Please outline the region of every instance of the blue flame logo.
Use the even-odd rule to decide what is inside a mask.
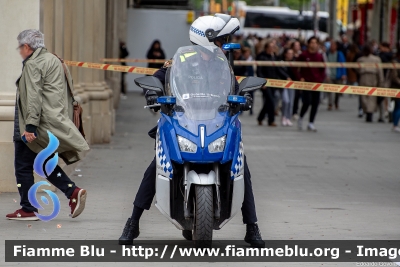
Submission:
[[[34,163],[34,170],[37,174],[43,178],[47,178],[54,170],[57,165],[58,161],[58,153],[55,153],[53,157],[49,159],[57,149],[59,145],[59,140],[49,131],[47,131],[49,138],[49,143],[47,147],[37,154]],[[49,215],[42,215],[36,212],[34,213],[40,220],[45,221],[49,221],[55,218],[59,214],[60,208],[60,202],[58,196],[54,193],[52,191],[43,189],[50,197],[54,205],[53,212]],[[50,186],[50,183],[46,181],[41,181],[36,183],[29,189],[28,194],[28,198],[32,206],[33,206],[39,210],[45,209],[41,206],[36,198],[36,196],[39,186],[46,185]],[[42,196],[41,200],[45,205],[49,205],[49,200],[44,196]]]
[[[57,149],[59,145],[59,142],[57,138],[49,131],[47,131],[49,138],[49,143],[47,147],[40,152],[38,154],[35,159],[34,164],[34,170],[37,174],[43,178],[47,178],[54,170],[58,163],[58,153],[55,153],[54,157],[53,157],[46,162],[46,159],[50,157]],[[45,162],[47,164],[44,166]]]

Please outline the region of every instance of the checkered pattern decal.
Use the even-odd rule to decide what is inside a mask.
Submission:
[[[234,158],[232,162],[231,173],[231,179],[233,179],[237,176],[243,173],[244,165],[244,153],[243,142],[241,141],[239,146],[239,150],[236,158]]]
[[[161,140],[159,132],[157,132],[156,143],[156,151],[157,169],[158,171],[165,176],[171,178],[173,177],[173,170],[171,162],[169,156],[164,151],[163,144]]]
[[[192,26],[190,27],[190,31],[194,32],[194,33],[203,37],[205,37],[205,33],[202,31]]]

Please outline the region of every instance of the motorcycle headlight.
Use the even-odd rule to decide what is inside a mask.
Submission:
[[[208,149],[210,153],[212,153],[223,152],[225,147],[226,140],[226,136],[222,136],[214,141],[208,145]]]
[[[197,145],[196,144],[181,136],[177,135],[178,142],[179,146],[181,152],[194,153],[196,153],[197,149]]]

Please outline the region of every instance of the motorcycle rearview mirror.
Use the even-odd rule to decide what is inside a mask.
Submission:
[[[267,81],[265,80],[267,79],[256,77],[246,77],[239,85],[239,95],[243,95],[247,92],[255,91],[255,90],[259,89],[264,86]]]
[[[144,77],[136,78],[134,81],[136,85],[137,85],[143,89],[148,90],[154,91],[159,95],[163,95],[164,93],[163,87],[164,87],[160,80],[158,78],[151,76],[146,76]]]

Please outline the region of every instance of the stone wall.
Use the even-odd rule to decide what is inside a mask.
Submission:
[[[119,53],[119,41],[126,41],[126,2],[117,0],[38,0],[22,1],[0,0],[0,33],[4,38],[0,38],[0,48],[4,56],[0,57],[0,182],[0,192],[17,192],[13,167],[14,151],[12,140],[16,86],[15,82],[21,72],[21,59],[16,48],[18,44],[16,40],[18,33],[25,29],[34,28],[39,29],[45,34],[45,45],[48,50],[67,60],[95,62],[99,62],[101,58],[110,57],[117,58]],[[120,73],[107,73],[101,70],[96,70],[71,67],[70,70],[73,77],[76,97],[81,103],[84,111],[83,116],[83,122],[86,138],[89,144],[108,143],[115,128],[115,109],[118,105],[120,88]],[[73,165],[67,167],[61,162],[68,174],[73,169]]]

